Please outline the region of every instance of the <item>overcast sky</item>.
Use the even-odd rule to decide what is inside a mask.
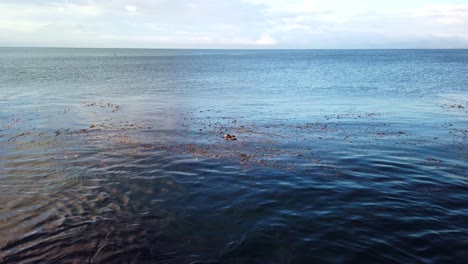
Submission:
[[[468,0],[394,0],[390,1],[376,0],[195,0],[188,1],[162,0],[0,0],[0,46],[104,47],[149,48],[330,48],[468,48]]]

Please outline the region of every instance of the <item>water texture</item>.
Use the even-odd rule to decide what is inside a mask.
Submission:
[[[468,259],[468,50],[168,50],[0,48],[0,263],[461,263]],[[236,140],[222,138],[226,134],[235,135]]]

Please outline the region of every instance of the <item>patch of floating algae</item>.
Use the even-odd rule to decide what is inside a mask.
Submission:
[[[275,119],[263,120],[250,116],[237,115],[228,111],[202,110],[197,111],[165,112],[158,113],[159,119],[170,125],[162,126],[153,120],[144,117],[133,120],[126,117],[125,108],[114,103],[91,102],[81,105],[85,109],[92,109],[90,123],[80,128],[63,128],[52,130],[20,131],[15,135],[10,137],[9,141],[19,143],[26,141],[36,144],[44,144],[63,152],[62,156],[71,157],[75,155],[64,142],[72,139],[102,151],[133,156],[140,155],[150,155],[151,151],[165,151],[173,155],[191,155],[199,158],[216,159],[238,163],[246,167],[265,166],[274,168],[291,169],[301,163],[316,164],[316,160],[322,160],[319,152],[315,151],[318,147],[332,148],[341,144],[351,145],[358,141],[373,139],[376,143],[389,139],[395,141],[391,144],[425,144],[426,140],[413,141],[414,134],[383,122],[379,122],[378,118],[389,114],[374,112],[357,112],[353,110],[344,113],[330,114],[305,121],[297,120],[293,118],[282,120]],[[451,127],[441,127],[454,137],[466,137],[466,129]],[[461,103],[441,106],[448,111],[462,111],[466,109]],[[94,115],[101,117],[92,121]],[[11,124],[18,122],[11,119]]]

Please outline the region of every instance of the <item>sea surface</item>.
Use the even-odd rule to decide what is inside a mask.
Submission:
[[[0,48],[0,263],[464,263],[468,256],[468,50],[157,50],[123,49]],[[225,134],[235,135],[236,140],[223,138]]]

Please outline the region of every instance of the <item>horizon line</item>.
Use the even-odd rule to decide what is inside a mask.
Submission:
[[[152,48],[148,47],[147,48],[143,47],[74,47],[52,46],[0,46],[0,48],[19,48],[28,49],[26,48],[35,49],[73,49],[115,49],[130,50],[134,49],[143,50],[468,50],[468,47],[464,48],[283,48],[279,47],[273,48],[256,48],[250,47],[242,48],[238,47],[232,48],[194,48],[196,47],[188,48],[181,48],[177,47],[173,48],[163,47],[156,47]]]

